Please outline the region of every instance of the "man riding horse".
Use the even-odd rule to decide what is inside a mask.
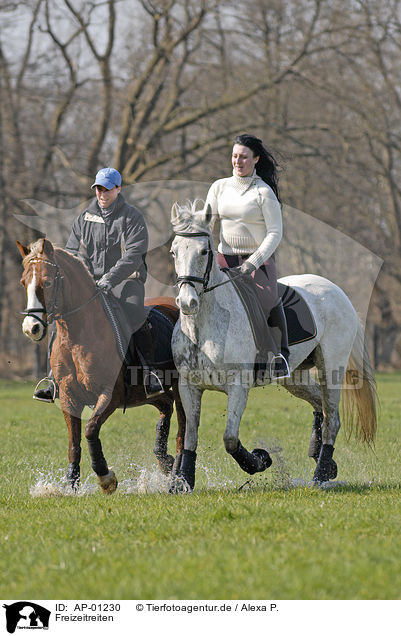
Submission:
[[[147,310],[144,306],[144,284],[146,280],[147,270],[145,259],[148,247],[148,231],[142,214],[134,207],[128,204],[121,193],[121,174],[116,170],[107,166],[99,171],[91,188],[95,189],[96,197],[75,220],[65,249],[83,260],[96,282],[98,288],[106,293],[111,293],[123,307],[130,333],[126,334],[128,343],[131,335],[135,332],[135,343],[144,367],[145,388],[148,398],[164,391],[154,368],[154,347],[150,324],[147,318]],[[57,392],[57,388],[51,370],[49,376],[40,381],[34,393],[34,398],[42,401],[53,402]],[[44,380],[50,384],[44,389],[37,389]],[[49,356],[55,333],[54,328],[49,347]]]

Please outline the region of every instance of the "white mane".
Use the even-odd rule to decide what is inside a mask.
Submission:
[[[172,209],[171,220],[175,232],[186,232],[193,233],[201,231],[211,233],[211,229],[204,206],[204,202],[200,199],[196,199],[193,201],[187,201],[185,204],[181,205],[175,202]],[[202,203],[202,208],[197,209],[198,203]]]

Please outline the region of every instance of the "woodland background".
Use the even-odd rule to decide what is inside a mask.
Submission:
[[[89,199],[92,180],[98,169],[109,164],[121,171],[130,199],[141,203],[151,230],[157,237],[147,259],[151,278],[169,286],[173,280],[167,228],[171,202],[185,192],[203,195],[212,181],[230,174],[231,141],[237,133],[247,131],[261,136],[280,162],[282,200],[289,229],[282,243],[286,258],[279,254],[280,274],[306,272],[325,273],[336,255],[369,306],[366,325],[367,341],[377,369],[401,368],[401,63],[401,12],[399,0],[248,0],[244,3],[221,0],[113,0],[86,2],[79,0],[0,0],[0,375],[25,378],[40,373],[47,345],[33,347],[21,333],[19,312],[25,305],[25,295],[19,284],[21,265],[14,239],[27,243],[46,233],[49,238],[62,246],[81,203]],[[364,261],[368,250],[383,261],[379,274]],[[352,239],[365,249],[360,257]],[[299,234],[289,223],[298,218]],[[324,240],[318,229],[330,228]]]

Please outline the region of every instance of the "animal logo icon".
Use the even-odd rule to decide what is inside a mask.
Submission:
[[[17,628],[28,629],[48,629],[50,616],[51,612],[45,608],[37,604],[30,601],[21,601],[8,605],[4,604],[3,606],[6,611],[6,625],[7,631],[11,634],[13,634]]]

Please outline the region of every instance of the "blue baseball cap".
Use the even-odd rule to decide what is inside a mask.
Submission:
[[[100,185],[110,190],[117,186],[120,186],[122,179],[120,173],[115,169],[108,167],[100,169],[97,174],[94,182],[91,188],[93,189],[96,185]]]

